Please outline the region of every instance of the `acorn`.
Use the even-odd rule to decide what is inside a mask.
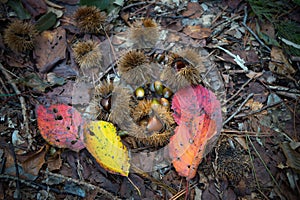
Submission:
[[[135,88],[145,84],[150,81],[151,77],[152,71],[151,65],[149,65],[149,58],[141,51],[137,50],[133,50],[124,54],[119,60],[117,65],[118,67],[119,73],[121,77],[121,80],[123,80],[132,87]]]
[[[110,111],[111,107],[111,97],[109,97],[101,99],[100,103],[101,105],[104,109],[105,110],[108,112]]]
[[[163,93],[163,85],[161,81],[155,81],[154,84],[155,92],[159,95],[161,96]]]
[[[160,106],[160,102],[157,98],[153,98],[151,102],[151,106],[152,108],[156,108],[156,107]]]
[[[169,99],[163,98],[160,99],[160,104],[164,107],[168,109],[170,108],[170,102],[167,100]]]
[[[156,117],[155,115],[151,117],[148,122],[146,127],[146,131],[149,132],[160,132],[163,128],[163,123],[159,120],[157,116]]]
[[[138,87],[135,91],[135,94],[138,99],[143,99],[145,95],[145,91],[142,87]]]
[[[163,97],[167,99],[171,97],[173,93],[172,92],[170,88],[166,87],[165,87],[162,92],[163,96]]]
[[[93,6],[83,6],[78,8],[74,15],[74,18],[77,26],[82,32],[87,33],[100,33],[102,28],[103,28],[106,18],[106,14],[105,12],[101,12],[97,7]]]
[[[34,43],[36,42],[36,38],[38,34],[38,32],[33,24],[32,24],[28,22],[23,22],[19,20],[13,21],[15,22],[10,23],[8,27],[4,30],[4,41],[8,46],[10,49],[16,52],[24,52],[28,50],[32,50],[34,47]]]
[[[87,68],[91,68],[97,66],[101,67],[102,55],[101,50],[99,45],[100,44],[92,40],[89,40],[85,41],[77,42],[77,43],[73,45],[72,50],[73,48],[74,56],[76,61],[82,69]]]

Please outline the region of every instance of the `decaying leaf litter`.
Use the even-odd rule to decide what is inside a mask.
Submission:
[[[75,13],[79,7],[78,0],[37,3],[33,1],[1,1],[1,71],[0,75],[1,87],[1,167],[0,184],[1,198],[50,199],[68,198],[72,196],[95,199],[131,198],[138,199],[175,199],[179,198],[202,199],[296,199],[298,194],[299,152],[298,144],[299,122],[299,2],[263,1],[188,2],[166,1],[153,2],[117,1],[102,1],[97,6],[102,11],[89,19],[99,19],[91,30],[88,25],[78,23]],[[182,130],[175,115],[175,124],[162,106],[172,103],[173,94],[169,98],[167,90],[175,93],[187,84],[202,85],[212,91],[220,101],[223,119],[221,135],[198,167],[194,178],[187,179],[168,162],[164,162],[166,157],[162,153],[176,129]],[[52,116],[65,126],[64,132],[72,130],[73,124],[64,119],[78,111],[84,119],[96,121],[92,127],[80,130],[93,136],[104,132],[97,129],[107,121],[113,121],[119,132],[123,144],[131,149],[129,178],[111,173],[111,169],[97,163],[97,156],[85,149],[78,152],[59,147],[62,138],[46,142],[41,135],[48,129],[37,124],[40,119],[35,105],[43,105],[47,108],[57,105],[57,109],[51,109]],[[27,37],[24,46],[12,41],[16,39],[7,29],[11,23],[19,20],[36,25],[31,35],[16,32],[17,39]],[[121,60],[133,48],[143,55],[130,57],[142,61],[134,67],[137,78],[125,73],[128,65]],[[62,114],[59,105],[71,105],[73,111]],[[132,88],[129,92],[116,82],[123,79]],[[82,148],[80,136],[68,142]],[[101,87],[109,80],[114,80],[113,86]],[[193,56],[193,51],[202,57],[201,63]],[[121,75],[117,73],[121,65],[125,70]],[[180,115],[182,122],[191,115]],[[140,128],[139,134],[151,133],[153,137],[147,135],[135,135]],[[180,74],[191,74],[182,80]],[[91,12],[78,15],[91,17]],[[82,4],[89,5],[94,2],[81,1]],[[194,122],[204,118],[192,117]],[[143,101],[136,97],[147,99]]]

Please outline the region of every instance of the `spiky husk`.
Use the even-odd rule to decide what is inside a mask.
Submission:
[[[120,59],[118,63],[118,69],[122,80],[123,80],[128,84],[134,88],[138,88],[137,87],[145,84],[151,80],[152,72],[153,71],[148,58],[142,51],[137,50],[133,50],[124,54]]]
[[[110,96],[112,93],[114,87],[112,83],[105,81],[104,81],[95,87],[94,96],[90,104],[90,114],[92,119],[95,120],[107,120],[108,118],[108,113],[101,105],[101,100]]]
[[[162,72],[160,78],[163,83],[174,91],[177,91],[182,88],[186,87],[190,85],[196,85],[201,83],[201,78],[200,69],[204,68],[203,65],[202,58],[192,49],[185,49],[180,51],[179,50],[178,54],[173,54],[171,55],[169,60],[168,65]],[[176,63],[181,63],[179,68],[176,68]]]
[[[179,50],[177,54],[191,63],[194,68],[195,68],[200,72],[204,72],[206,70],[204,66],[203,60],[204,60],[200,54],[195,51],[197,50],[189,48],[184,48],[186,49]]]
[[[140,144],[146,145],[157,146],[155,147],[161,146],[167,143],[173,128],[173,126],[175,122],[170,111],[166,108],[160,105],[152,106],[152,102],[149,100],[143,100],[138,103],[138,104],[132,111],[132,118],[134,122],[128,131],[129,136],[134,136],[135,141]],[[162,131],[160,132],[154,131],[152,132],[148,132],[145,124],[142,124],[139,122],[145,118],[150,117],[150,115],[155,115],[162,123],[164,127]]]
[[[76,61],[82,69],[87,68],[89,68],[97,66],[101,67],[102,54],[101,51],[99,43],[96,42],[92,40],[89,40],[85,41],[77,42],[73,47],[74,56]]]
[[[139,101],[138,104],[133,110],[131,114],[132,117],[135,122],[138,122],[139,121],[144,117],[150,114],[152,107],[151,109],[152,105],[151,107],[152,101],[150,100],[141,100],[143,101]]]
[[[106,14],[105,13],[100,11],[97,7],[93,6],[81,6],[83,7],[79,7],[77,11],[75,12],[74,17],[77,26],[82,32],[87,33],[97,33],[101,32],[101,28],[102,28],[104,23],[105,23],[106,18]]]
[[[111,108],[109,116],[109,120],[113,123],[119,126],[120,129],[127,130],[130,128],[133,123],[133,121],[131,117],[130,118],[131,108],[131,91],[127,88],[124,87],[120,85],[116,85],[113,90],[111,98]]]
[[[147,18],[146,19],[134,22],[132,27],[129,30],[129,35],[128,33],[129,41],[134,44],[133,45],[134,48],[150,48],[154,47],[158,40],[160,35],[159,28],[157,24],[154,20]]]
[[[13,22],[4,30],[4,41],[8,46],[11,49],[16,52],[23,52],[28,50],[32,50],[34,48],[34,44],[36,40],[38,33],[33,24],[31,24],[27,22],[23,22],[19,20],[17,20]]]

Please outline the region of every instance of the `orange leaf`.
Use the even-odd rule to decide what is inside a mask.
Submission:
[[[199,85],[195,87],[187,87],[177,92],[174,96],[172,102],[172,108],[174,111],[174,118],[179,126],[175,130],[175,134],[171,137],[169,145],[169,155],[176,170],[180,175],[186,177],[188,181],[195,176],[197,169],[203,158],[212,148],[218,137],[222,126],[222,121],[220,103],[212,92]]]
[[[70,106],[62,104],[58,104],[56,105],[52,105],[48,107],[44,107],[43,105],[38,105],[36,110],[37,114],[37,121],[40,132],[43,138],[50,144],[56,146],[60,148],[68,148],[75,151],[79,151],[85,147],[83,141],[83,135],[81,127],[85,123],[81,116],[79,112],[74,108]]]

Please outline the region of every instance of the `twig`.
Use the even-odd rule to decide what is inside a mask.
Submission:
[[[261,161],[264,166],[266,170],[270,176],[275,185],[278,187],[279,191],[283,192],[282,191],[278,183],[272,174],[270,170],[265,162],[262,158],[261,156],[255,147],[250,138],[247,138],[254,150],[257,155]]]
[[[250,93],[244,101],[232,115],[223,122],[223,126],[233,118],[236,114],[240,112],[241,109],[247,102],[254,94],[252,92],[251,95]]]
[[[29,146],[28,144],[28,149],[30,149],[32,144],[32,137],[30,133],[29,124],[27,116],[27,113],[25,100],[23,96],[21,96],[21,92],[20,92],[18,88],[14,82],[12,82],[12,78],[10,74],[8,73],[7,72],[5,68],[3,66],[1,62],[0,64],[0,68],[2,72],[6,78],[9,83],[10,83],[14,90],[17,95],[20,95],[19,98],[19,99],[21,106],[23,118],[23,124],[24,122],[26,137],[28,138]]]
[[[16,195],[17,199],[22,199],[21,196],[20,188],[20,184],[19,169],[16,156],[14,146],[11,144],[9,144],[9,147],[11,152],[13,156],[14,163],[16,172],[16,190],[14,195]]]
[[[136,173],[144,178],[145,178],[151,181],[155,184],[162,187],[162,188],[166,189],[171,193],[174,195],[177,193],[173,188],[154,178],[147,173],[143,171],[134,165],[132,165],[131,168],[132,169],[134,173]]]
[[[261,112],[267,109],[277,105],[283,102],[282,100],[280,101],[279,101],[275,103],[268,105],[265,106],[258,110],[253,111],[249,113],[243,114],[245,113],[238,115],[237,115],[233,118],[238,118],[245,117],[247,116],[256,114]]]
[[[245,63],[245,62],[242,58],[241,59],[239,55],[235,55],[233,54],[229,51],[219,46],[216,47],[222,50],[229,55],[234,58],[234,60],[237,64],[238,65],[246,72],[248,72],[248,68],[244,65]]]
[[[300,45],[288,40],[284,38],[279,37],[280,40],[286,44],[295,48],[300,49]]]
[[[244,17],[242,24],[255,38],[262,46],[268,50],[268,52],[271,52],[271,50],[267,45],[266,46],[262,40],[260,40],[260,38],[249,28],[251,27],[248,27],[246,23],[248,15],[247,12],[247,6],[245,6],[244,9],[245,16]]]
[[[49,0],[45,0],[45,3],[49,6],[54,7],[52,8],[64,9],[64,7],[54,3]]]
[[[45,174],[60,178],[66,181],[75,183],[79,185],[82,185],[92,190],[96,190],[102,194],[106,195],[108,198],[116,200],[119,200],[119,198],[118,198],[109,192],[104,189],[89,183],[64,176],[63,175],[50,172],[42,170],[40,172]]]
[[[0,179],[4,179],[18,181],[23,184],[33,188],[36,189],[40,189],[49,190],[54,192],[58,194],[69,194],[74,195],[74,193],[71,193],[67,191],[63,191],[55,188],[40,184],[32,181],[21,179],[20,179],[17,177],[5,174],[0,174]]]
[[[182,190],[177,193],[177,194],[170,198],[170,200],[174,200],[178,199],[178,198],[186,193],[186,189],[182,189]],[[192,189],[197,186],[197,183],[195,183],[191,185],[190,188],[191,189]]]
[[[245,86],[249,84],[253,79],[255,77],[252,77],[252,78],[247,81],[247,82],[243,84],[239,90],[233,95],[225,101],[222,105],[222,106],[226,104],[234,98],[243,90]]]

